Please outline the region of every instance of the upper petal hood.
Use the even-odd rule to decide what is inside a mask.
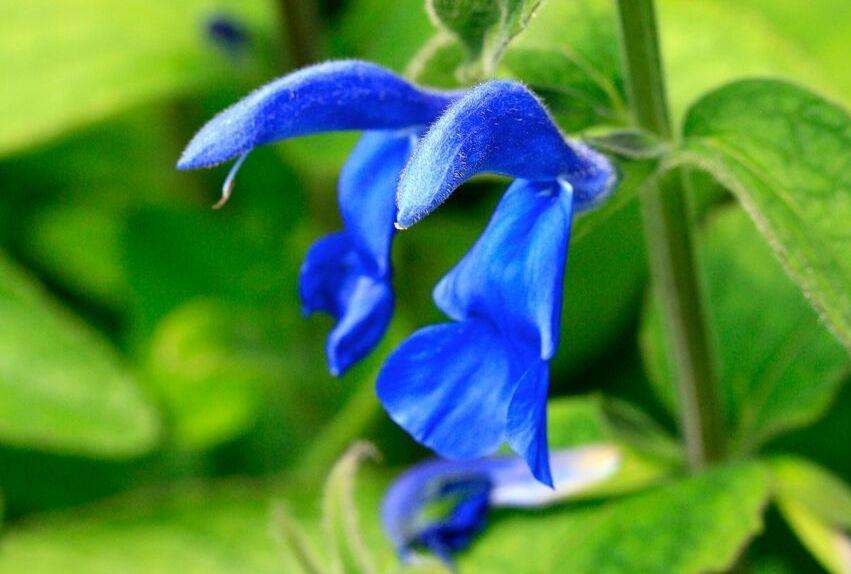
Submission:
[[[213,166],[243,154],[255,147],[276,140],[328,131],[399,129],[427,124],[434,120],[458,94],[421,89],[382,67],[361,61],[333,61],[304,68],[265,85],[214,117],[194,137],[184,151],[178,163],[180,170]]]
[[[583,188],[581,195],[607,192],[613,181],[613,168],[606,158],[580,143],[565,139],[548,113],[536,96],[521,84],[509,81],[490,81],[472,90],[449,107],[418,144],[401,178],[398,194],[397,226],[404,228],[414,224],[438,206],[463,182],[476,174],[486,172],[506,175],[529,180],[553,180],[561,178],[572,184],[577,181]]]

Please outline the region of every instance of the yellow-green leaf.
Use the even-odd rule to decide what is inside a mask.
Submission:
[[[518,573],[569,572],[574,574],[625,573],[693,574],[725,570],[731,566],[750,538],[762,529],[762,512],[769,495],[767,473],[760,465],[743,465],[718,469],[658,487],[650,491],[587,508],[561,507],[550,512],[507,515],[495,519],[485,534],[459,561],[461,572],[507,572]]]
[[[168,95],[183,94],[234,73],[234,64],[221,54],[204,34],[204,23],[209,17],[227,8],[258,36],[268,35],[266,27],[274,24],[273,4],[265,0],[215,2],[211,0],[172,1],[168,0],[28,0],[24,2],[4,2],[0,7],[0,106],[3,114],[0,124],[0,156],[33,145],[69,130],[138,104]]]
[[[0,442],[49,451],[108,457],[136,455],[149,450],[158,439],[159,421],[154,408],[144,397],[107,342],[80,321],[63,310],[34,283],[4,257],[0,257]]]

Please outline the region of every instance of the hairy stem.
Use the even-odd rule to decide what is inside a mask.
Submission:
[[[725,449],[725,436],[707,326],[700,289],[699,272],[693,247],[692,221],[681,173],[672,173],[662,180],[659,186],[649,190],[642,199],[645,237],[648,248],[655,295],[661,308],[671,351],[671,360],[678,383],[681,423],[690,466],[697,470],[722,457]],[[617,0],[625,69],[625,81],[635,122],[642,128],[668,140],[672,139],[673,135],[661,60],[653,0]]]

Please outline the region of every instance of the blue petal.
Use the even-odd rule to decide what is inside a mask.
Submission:
[[[509,188],[495,211],[487,228],[474,246],[457,265],[439,282],[434,293],[435,302],[446,314],[457,320],[473,317],[484,317],[499,327],[504,336],[516,342],[517,347],[524,348],[530,345],[539,349],[539,357],[547,361],[557,349],[561,313],[564,269],[572,217],[572,200],[570,190],[563,190],[556,182],[544,183],[518,180]]]
[[[505,465],[511,459],[499,458],[459,462],[437,459],[418,464],[399,476],[393,483],[383,499],[381,513],[384,530],[403,559],[409,558],[412,547],[418,544],[427,547],[445,559],[447,552],[461,549],[482,526],[489,506],[489,496],[491,485],[489,474],[493,468]],[[429,506],[433,503],[445,503],[449,499],[455,503],[444,516],[429,512]]]
[[[389,267],[391,241],[395,230],[393,225],[395,217],[395,197],[400,173],[410,154],[414,132],[386,132],[367,132],[360,140],[343,167],[339,181],[339,202],[345,228],[366,253],[370,254],[375,265],[377,273],[385,273]]]
[[[524,457],[532,473],[538,481],[552,488],[554,486],[550,463],[547,435],[547,415],[546,411],[548,384],[548,363],[541,361],[535,361],[522,376],[509,406],[507,422],[508,441],[513,450]]]
[[[326,347],[330,370],[335,375],[342,374],[348,367],[368,354],[381,339],[392,317],[393,297],[388,274],[381,276],[375,275],[368,255],[363,254],[347,232],[340,232],[326,237],[316,242],[308,252],[300,273],[300,294],[305,312],[325,311],[337,319],[337,323],[329,336]]]
[[[329,131],[398,129],[428,124],[436,118],[458,94],[420,89],[395,74],[377,65],[358,61],[335,61],[307,67],[269,83],[217,115],[198,132],[184,151],[178,163],[180,170],[213,166],[243,154],[257,146],[280,139]]]
[[[509,81],[491,81],[472,90],[452,105],[432,126],[416,148],[400,182],[397,221],[401,228],[409,227],[436,208],[463,182],[478,173],[489,172],[531,180],[550,180],[563,179],[572,185],[575,180],[581,183],[583,198],[607,193],[614,182],[614,171],[607,159],[584,145],[565,139],[539,100],[523,85]]]
[[[450,510],[447,516],[423,528],[412,541],[429,549],[445,562],[450,563],[453,554],[467,547],[473,538],[483,527],[489,509],[490,481],[480,479],[449,483],[441,492],[442,497],[455,497],[455,504]]]
[[[513,350],[505,339],[486,321],[472,319],[458,323],[436,325],[419,330],[406,340],[385,362],[377,382],[377,393],[390,417],[422,444],[451,459],[470,459],[493,453],[505,440],[508,408],[519,378],[523,371]]]

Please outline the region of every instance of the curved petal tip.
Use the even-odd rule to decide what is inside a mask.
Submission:
[[[493,173],[533,181],[549,181],[565,179],[589,195],[597,194],[610,180],[614,169],[605,157],[578,142],[565,138],[539,99],[523,85],[512,81],[497,80],[482,84],[451,105],[418,143],[411,158],[402,175],[397,194],[397,223],[400,228],[408,228],[434,210],[463,182],[479,173]]]
[[[255,146],[286,138],[328,131],[398,129],[428,124],[457,97],[458,93],[433,91],[416,87],[391,71],[374,64],[353,60],[343,60],[324,63],[304,68],[263,86],[214,117],[194,136],[180,157],[176,167],[182,170],[211,167],[245,153]]]

